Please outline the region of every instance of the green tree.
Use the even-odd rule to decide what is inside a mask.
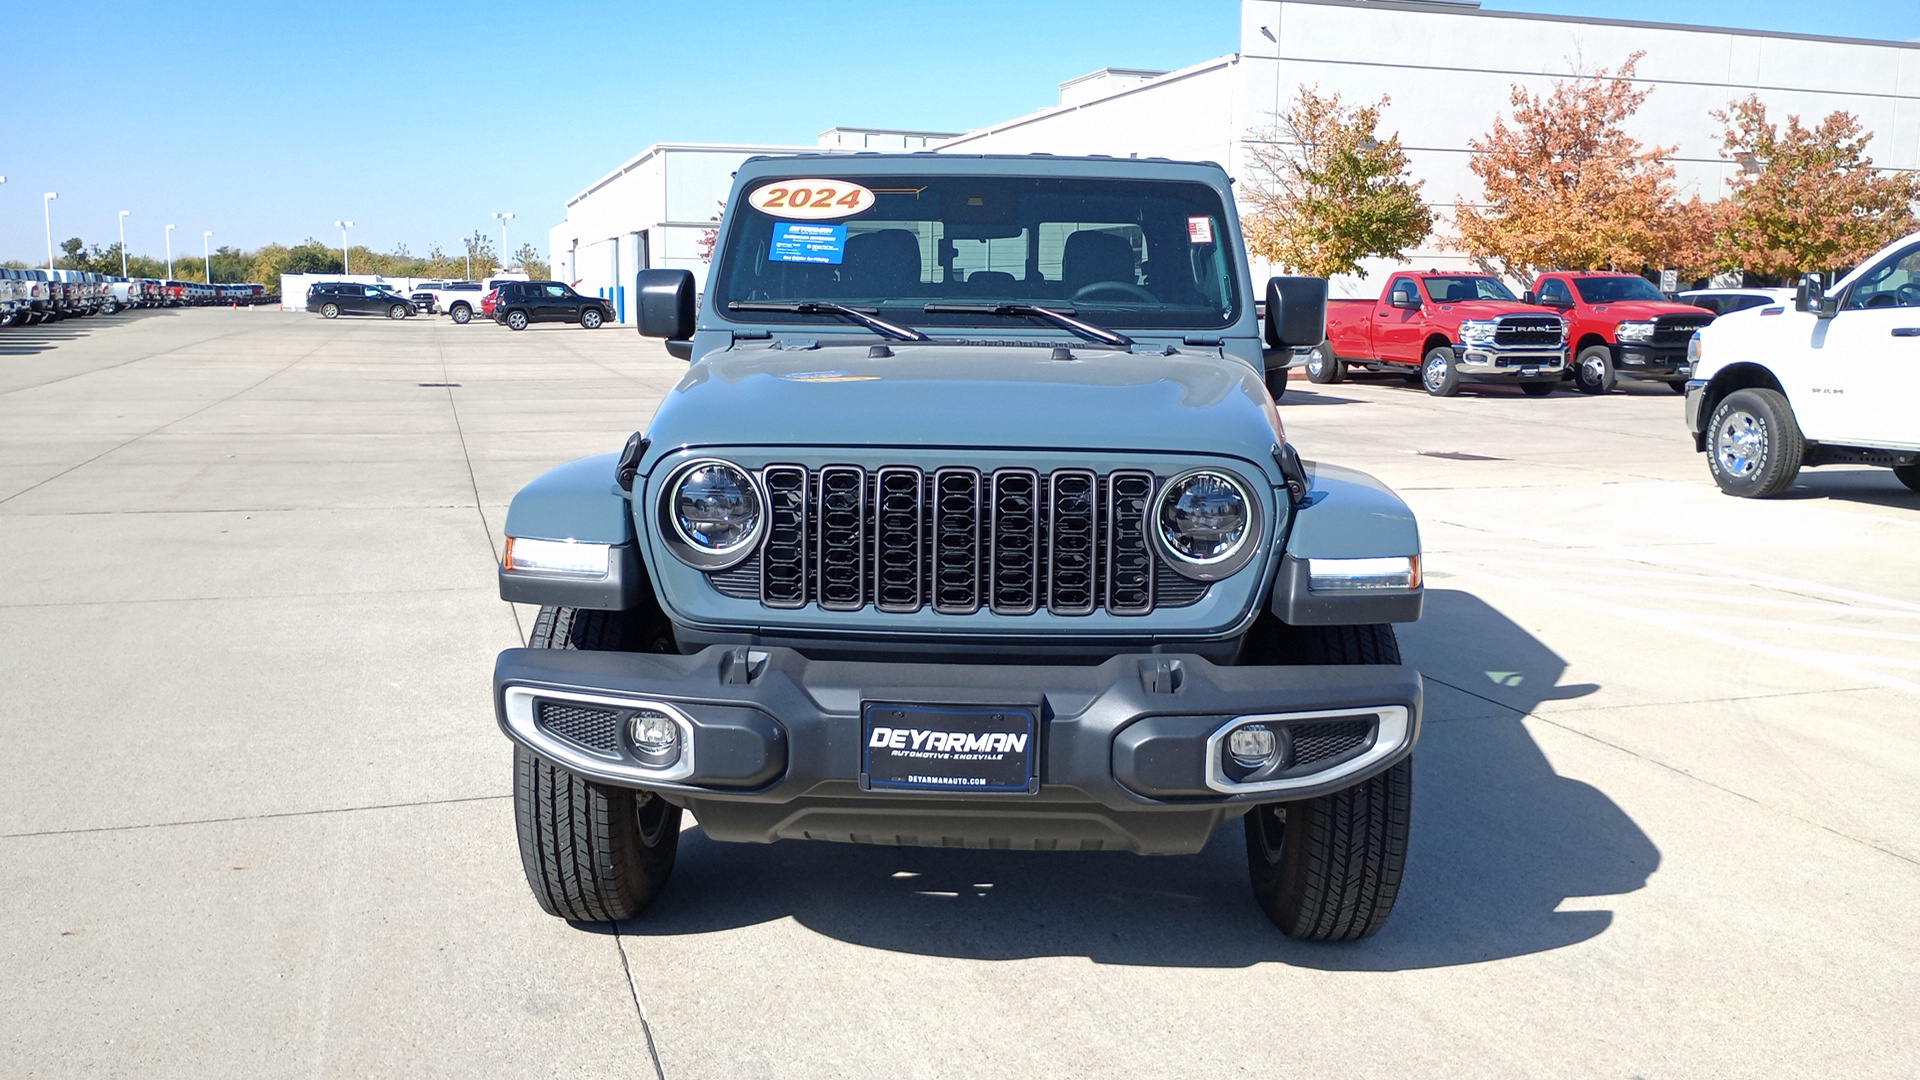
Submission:
[[[1421,182],[1410,178],[1410,164],[1396,133],[1380,139],[1378,130],[1387,95],[1370,105],[1344,106],[1338,93],[1324,94],[1303,84],[1291,108],[1275,117],[1274,125],[1252,134],[1251,212],[1242,219],[1249,252],[1287,268],[1318,276],[1363,272],[1361,262],[1368,257],[1397,258],[1430,234],[1433,216],[1420,193]]]
[[[537,249],[532,244],[525,244],[514,254],[514,260],[520,270],[527,274],[530,279],[545,280],[550,277],[550,269],[547,263],[539,257]]]
[[[471,259],[473,280],[483,280],[498,273],[501,268],[500,263],[490,240],[483,231],[477,230],[464,242],[465,250]]]

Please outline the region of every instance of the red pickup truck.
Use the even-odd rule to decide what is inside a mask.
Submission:
[[[1552,311],[1521,302],[1496,276],[1478,274],[1400,271],[1390,276],[1378,300],[1332,300],[1327,309],[1327,338],[1307,359],[1308,378],[1317,383],[1339,383],[1350,365],[1414,376],[1434,396],[1453,396],[1465,382],[1518,384],[1528,396],[1547,396],[1561,380],[1567,365],[1565,320]]]
[[[1607,393],[1621,377],[1666,382],[1675,393],[1683,393],[1691,371],[1686,349],[1694,332],[1714,319],[1714,314],[1692,305],[1669,301],[1646,279],[1632,274],[1589,272],[1557,272],[1541,275],[1525,298],[1563,314],[1570,326],[1573,380],[1580,391],[1592,394]]]

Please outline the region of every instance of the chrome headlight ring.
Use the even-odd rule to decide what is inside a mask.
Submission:
[[[684,564],[709,572],[728,569],[747,559],[757,548],[766,531],[768,501],[756,473],[736,463],[721,458],[700,458],[684,462],[674,468],[663,485],[656,506],[659,531],[668,550]],[[743,538],[721,546],[712,545],[695,536],[682,524],[677,505],[685,483],[701,469],[720,469],[730,473],[751,502],[752,523]]]
[[[1208,582],[1221,580],[1243,569],[1259,551],[1264,533],[1264,509],[1252,486],[1236,474],[1219,468],[1199,467],[1176,474],[1159,487],[1147,505],[1144,526],[1161,555],[1173,570],[1185,577]],[[1167,538],[1162,515],[1170,500],[1184,493],[1192,483],[1205,480],[1224,483],[1238,496],[1245,509],[1245,519],[1238,534],[1224,550],[1206,557],[1196,557],[1180,550]]]

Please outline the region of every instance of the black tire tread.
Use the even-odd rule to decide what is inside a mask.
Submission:
[[[1244,820],[1253,893],[1274,923],[1289,937],[1312,941],[1352,941],[1378,933],[1393,909],[1404,874],[1411,824],[1412,761],[1409,757],[1357,785],[1319,797],[1282,804],[1285,815],[1278,861],[1269,860],[1262,815],[1274,816],[1276,806],[1256,806]],[[1262,652],[1288,664],[1399,664],[1402,658],[1391,625],[1297,627],[1270,625]]]
[[[516,743],[514,764],[516,823],[523,870],[540,907],[554,916],[588,922],[611,922],[633,917],[650,905],[666,885],[675,861],[682,810],[661,804],[665,819],[659,842],[649,849],[642,841],[637,813],[654,796],[592,782],[550,763]],[[627,644],[628,621],[616,612],[542,607],[529,638],[529,647],[617,651]]]

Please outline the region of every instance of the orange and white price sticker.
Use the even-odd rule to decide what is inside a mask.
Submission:
[[[776,181],[756,188],[746,197],[750,206],[767,214],[790,220],[826,220],[848,217],[872,208],[875,200],[874,193],[866,187],[846,181],[814,178]]]

